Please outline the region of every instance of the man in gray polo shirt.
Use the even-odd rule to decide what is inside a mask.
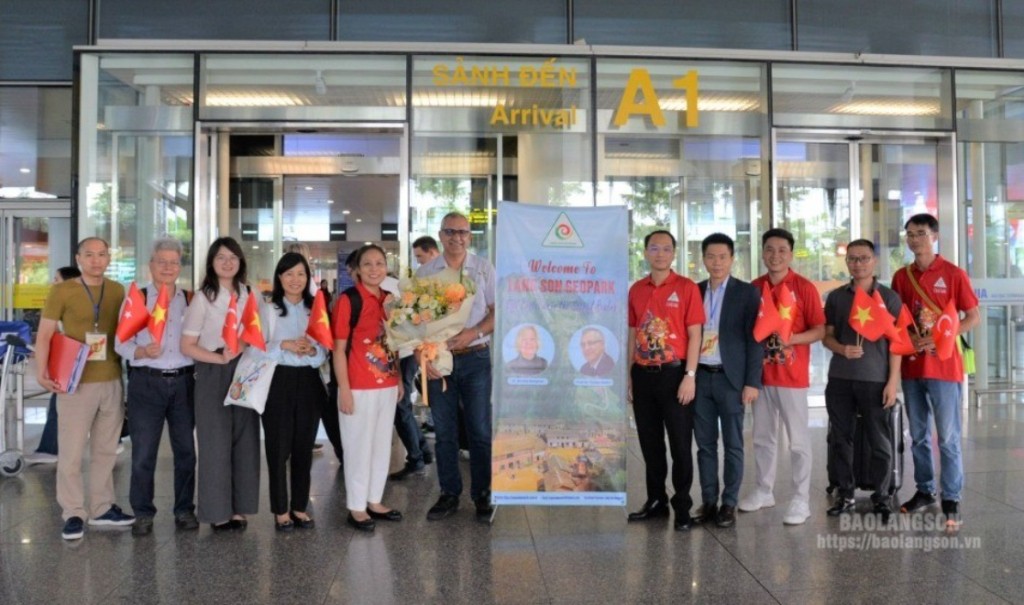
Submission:
[[[850,313],[858,286],[869,296],[878,291],[890,315],[898,317],[902,303],[895,292],[879,284],[874,276],[877,259],[874,244],[861,238],[850,243],[847,248],[846,262],[852,279],[848,284],[829,293],[825,305],[826,331],[823,343],[832,353],[825,396],[831,427],[832,445],[829,462],[838,484],[838,498],[826,514],[836,516],[854,509],[853,445],[856,417],[859,412],[871,451],[870,477],[877,490],[872,497],[875,512],[887,519],[891,512],[889,501],[893,450],[890,440],[891,431],[890,408],[896,403],[900,377],[901,356],[890,354],[888,339],[882,337],[873,342],[859,335],[850,324]],[[878,322],[878,313],[873,310],[872,317]]]

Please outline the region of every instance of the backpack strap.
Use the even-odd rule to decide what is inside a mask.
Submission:
[[[349,321],[349,337],[346,341],[346,359],[351,352],[352,344],[352,336],[362,310],[362,297],[358,290],[354,285],[343,291],[343,295],[349,298],[351,311]]]

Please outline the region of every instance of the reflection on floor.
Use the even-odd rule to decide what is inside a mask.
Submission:
[[[441,522],[426,522],[425,513],[437,495],[435,472],[390,484],[385,501],[407,513],[405,522],[380,525],[374,535],[358,534],[345,525],[343,481],[332,453],[317,454],[313,471],[315,531],[278,534],[267,511],[251,519],[246,532],[214,535],[208,527],[189,533],[176,533],[171,516],[171,460],[165,440],[157,476],[158,514],[153,535],[134,539],[129,531],[88,529],[83,540],[72,543],[62,541],[52,466],[32,466],[17,478],[0,480],[0,603],[318,603],[831,603],[993,603],[1024,601],[1024,403],[1010,403],[966,411],[964,525],[955,543],[927,526],[894,531],[864,529],[868,515],[842,521],[825,516],[825,411],[811,411],[815,451],[810,522],[800,527],[784,527],[781,520],[791,491],[787,456],[780,457],[775,508],[739,516],[735,529],[697,528],[687,533],[674,532],[670,521],[627,525],[623,509],[500,508],[492,527],[475,521],[467,499],[455,517]],[[629,455],[630,509],[643,503],[643,467],[634,435]],[[120,456],[114,476],[119,500],[126,508],[131,448]],[[744,493],[751,486],[753,470],[748,417],[748,449]],[[868,495],[861,493],[858,511],[869,511]],[[900,493],[906,499],[915,488],[909,479]],[[29,426],[31,446],[38,437],[39,426]],[[905,469],[913,473],[908,451]],[[266,476],[261,506],[266,506]]]

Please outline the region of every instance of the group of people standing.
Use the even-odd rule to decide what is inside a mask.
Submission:
[[[966,273],[935,253],[939,224],[932,215],[918,213],[905,222],[906,238],[915,261],[894,273],[891,289],[877,283],[877,252],[872,241],[861,238],[847,244],[846,260],[852,281],[829,293],[824,306],[814,284],[791,269],[795,239],[787,230],[774,228],[761,236],[762,256],[767,272],[749,284],[731,276],[735,242],[719,232],[702,241],[702,256],[709,278],[698,284],[672,270],[677,241],[669,231],[657,230],[645,237],[644,247],[651,274],[632,285],[629,294],[629,391],[646,468],[647,499],[642,507],[629,515],[630,522],[668,516],[674,510],[674,528],[681,531],[708,521],[727,528],[736,523],[736,511],[751,512],[773,506],[780,424],[787,432],[791,462],[791,499],[782,519],[786,525],[802,525],[810,516],[811,449],[808,420],[810,345],[820,340],[832,353],[825,396],[830,423],[829,465],[839,490],[828,514],[833,517],[855,510],[853,465],[855,425],[860,422],[869,448],[868,483],[874,487],[873,510],[888,522],[893,496],[892,410],[902,386],[911,433],[916,493],[899,508],[906,514],[935,504],[938,498],[931,446],[932,418],[938,434],[941,469],[941,509],[949,528],[959,527],[963,476],[960,446],[963,367],[959,352],[944,360],[937,356],[934,333],[942,328],[938,318],[950,302],[961,317],[957,336],[969,332],[980,320],[978,302]],[[877,292],[890,316],[898,318],[905,304],[914,322],[909,330],[914,352],[906,357],[890,352],[888,339],[866,340],[851,326],[851,308],[857,288],[872,296]],[[745,404],[752,407],[756,478],[752,491],[740,500],[744,455],[742,430]],[[777,330],[759,342],[753,334],[764,305],[775,305],[788,327],[784,337]],[[702,503],[691,516],[692,442],[696,441]],[[672,460],[673,498],[667,498],[666,432]],[[724,472],[720,489],[717,445],[720,427],[724,451]]]
[[[310,474],[316,434],[322,416],[337,414],[340,439],[334,450],[343,460],[349,526],[371,532],[377,520],[400,521],[403,514],[382,504],[390,459],[392,426],[396,424],[409,453],[407,464],[392,480],[420,472],[433,457],[417,427],[406,391],[416,370],[403,362],[404,387],[400,381],[398,358],[388,350],[384,328],[387,269],[386,253],[378,245],[365,245],[354,254],[351,267],[356,286],[336,297],[332,323],[333,351],[306,335],[310,321],[326,321],[326,317],[311,317],[314,299],[309,262],[302,253],[286,252],[276,266],[269,303],[247,285],[247,262],[237,240],[222,236],[208,248],[202,285],[194,294],[176,286],[182,266],[182,243],[167,237],[154,242],[148,266],[152,281],[140,290],[148,310],[154,313],[161,290],[168,292],[159,342],[145,329],[122,341],[114,337],[125,300],[125,287],[103,276],[111,260],[107,242],[94,236],[80,241],[75,258],[82,275],[54,285],[43,308],[36,345],[38,383],[55,394],[58,421],[57,494],[64,521],[62,535],[67,541],[83,537],[85,525],[132,526],[133,535],[150,535],[157,510],[154,504],[154,476],[160,440],[166,423],[174,461],[174,523],[179,530],[193,530],[206,522],[216,531],[244,529],[259,507],[260,425],[264,431],[271,511],[278,531],[314,528],[315,522],[309,511]],[[490,515],[490,333],[493,329],[494,271],[490,263],[467,252],[471,236],[465,216],[453,212],[442,221],[443,257],[432,238],[418,239],[417,257],[424,253],[419,273],[428,276],[449,266],[462,269],[476,282],[479,292],[468,327],[449,341],[456,368],[444,381],[429,363],[423,370],[430,378],[442,496],[427,516],[434,521],[455,513],[462,488],[458,465],[459,411],[463,412],[471,446],[472,492],[479,515]],[[263,413],[224,402],[246,344],[234,349],[225,342],[226,318],[244,307],[255,296],[266,351],[251,352],[275,363]],[[90,347],[78,388],[71,394],[49,374],[50,342],[57,331]],[[127,411],[132,444],[132,469],[129,498],[134,515],[126,513],[114,501],[113,470],[124,417],[121,357],[128,365]],[[85,447],[90,449],[88,499],[81,479]],[[334,379],[327,385],[321,376],[331,354]]]
[[[133,525],[134,535],[151,534],[154,515],[154,470],[163,427],[167,424],[174,460],[174,523],[184,531],[208,522],[215,531],[244,529],[258,509],[261,421],[264,432],[271,508],[279,532],[315,527],[309,510],[310,472],[318,423],[337,413],[340,438],[334,449],[343,459],[349,526],[371,532],[377,521],[401,521],[402,513],[383,504],[394,425],[408,453],[405,467],[389,478],[402,480],[436,458],[440,496],[426,515],[433,522],[456,514],[464,487],[458,463],[462,428],[470,455],[470,494],[478,519],[490,518],[492,354],[490,344],[495,318],[495,272],[490,262],[469,252],[472,235],[466,216],[450,212],[439,230],[443,253],[432,238],[420,238],[413,245],[422,278],[453,267],[472,279],[478,289],[466,327],[446,343],[455,360],[451,375],[441,376],[428,361],[424,368],[436,437],[436,457],[431,454],[412,414],[409,396],[418,363],[407,351],[401,361],[387,347],[384,304],[391,293],[385,250],[365,245],[350,258],[354,287],[336,295],[332,319],[333,351],[306,336],[314,304],[310,265],[303,253],[287,252],[277,264],[269,303],[247,285],[247,264],[239,243],[227,236],[214,241],[206,255],[204,280],[195,294],[177,287],[183,250],[177,239],[156,240],[148,263],[152,282],[141,291],[150,310],[164,288],[169,295],[162,342],[144,330],[120,343],[114,337],[125,294],[122,285],[103,277],[111,259],[106,241],[86,237],[75,256],[82,275],[54,285],[43,309],[36,346],[39,385],[57,394],[58,430],[57,493],[68,541],[82,537],[86,525]],[[702,241],[702,256],[709,278],[698,284],[672,270],[677,244],[670,231],[656,230],[643,241],[651,273],[630,287],[628,302],[629,346],[628,390],[646,468],[647,502],[628,518],[635,522],[674,514],[677,531],[705,521],[730,528],[739,511],[752,512],[773,505],[780,422],[788,434],[793,495],[782,521],[800,525],[808,519],[811,464],[807,404],[811,343],[821,340],[832,353],[826,399],[832,430],[831,462],[839,492],[829,515],[853,511],[853,434],[858,414],[871,449],[874,512],[890,514],[891,410],[901,384],[913,441],[916,494],[900,508],[908,513],[935,504],[937,493],[931,450],[931,424],[934,416],[941,456],[942,512],[957,526],[963,477],[960,448],[962,365],[959,354],[941,361],[932,335],[940,312],[951,302],[961,314],[959,333],[966,333],[981,319],[967,274],[935,253],[939,224],[931,215],[914,215],[904,226],[914,262],[895,273],[891,290],[876,282],[877,250],[869,239],[850,242],[845,255],[852,281],[830,293],[824,307],[815,285],[792,270],[794,237],[785,229],[769,229],[760,239],[767,272],[749,284],[731,276],[735,242],[719,232]],[[256,295],[267,356],[276,363],[263,414],[224,402],[244,346],[233,351],[224,340],[225,319]],[[879,295],[893,317],[906,305],[914,319],[914,353],[904,358],[890,352],[887,339],[863,340],[850,325],[850,310],[856,288]],[[47,372],[51,337],[59,330],[92,350],[76,392],[67,395]],[[128,361],[128,416],[133,445],[129,516],[115,503],[112,473],[124,415],[120,356]],[[757,476],[753,490],[742,500],[744,405],[753,407],[753,438]],[[754,329],[764,304],[775,304],[792,329],[757,342]],[[702,505],[691,516],[692,442],[696,440]],[[82,480],[83,453],[90,446],[88,506]],[[666,432],[673,463],[671,501],[667,494]],[[320,377],[330,355],[335,378],[328,387]],[[719,482],[717,442],[724,443],[724,475]]]

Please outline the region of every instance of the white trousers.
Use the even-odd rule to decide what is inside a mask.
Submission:
[[[353,390],[354,412],[351,416],[339,412],[341,438],[344,451],[344,465],[347,508],[353,511],[365,511],[368,503],[381,503],[390,464],[393,427],[397,404],[397,387],[379,389]]]
[[[753,405],[753,439],[756,467],[757,490],[765,494],[772,493],[775,482],[780,422],[785,426],[790,445],[793,492],[793,499],[808,502],[812,459],[809,435],[807,389],[764,386],[760,397]]]

